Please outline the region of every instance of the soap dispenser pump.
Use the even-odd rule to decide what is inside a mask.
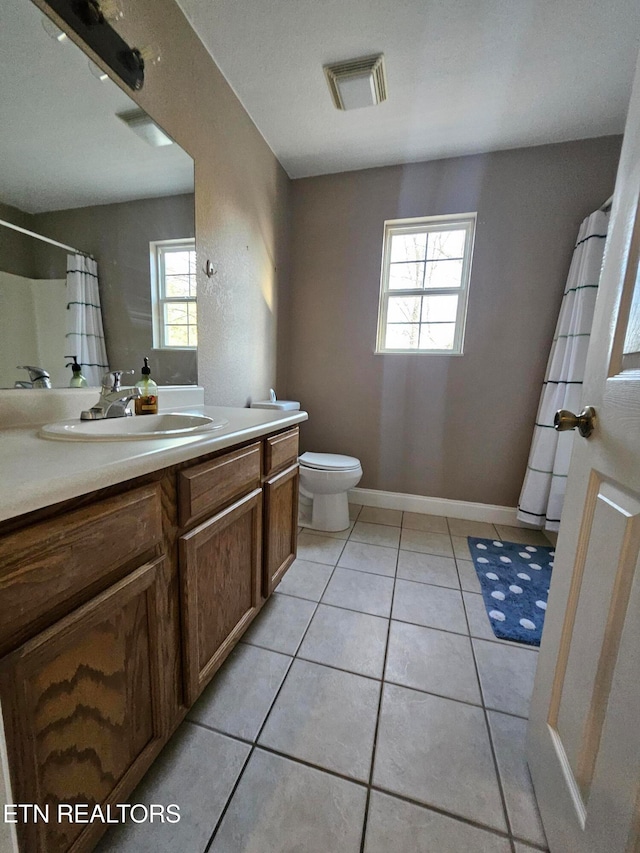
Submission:
[[[158,410],[158,387],[154,380],[150,378],[150,370],[147,357],[144,357],[144,365],[141,371],[143,377],[135,384],[141,391],[141,396],[135,399],[135,415],[157,414]]]
[[[66,364],[65,367],[71,367],[72,371],[72,377],[70,381],[70,387],[74,388],[88,387],[88,382],[82,373],[81,366],[77,360],[77,355],[66,355],[65,358],[70,358],[74,360]]]

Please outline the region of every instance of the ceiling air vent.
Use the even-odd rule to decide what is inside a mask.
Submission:
[[[378,104],[387,99],[386,75],[383,55],[379,54],[330,65],[323,66],[334,104],[339,110],[349,110]]]

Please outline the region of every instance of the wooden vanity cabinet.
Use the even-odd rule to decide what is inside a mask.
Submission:
[[[0,693],[11,775],[13,803],[32,803],[50,810],[50,821],[17,825],[21,848],[26,853],[56,853],[91,850],[102,829],[98,826],[57,821],[58,804],[86,803],[90,805],[121,802],[134,788],[165,742],[169,729],[169,680],[166,675],[171,626],[163,617],[169,595],[170,562],[165,555],[161,487],[150,483],[16,530],[0,538],[0,648],[5,653],[0,662]]]
[[[21,852],[35,853],[84,853],[93,849],[105,825],[58,823],[58,803],[105,805],[125,802],[165,743],[263,605],[295,557],[298,480],[298,427],[128,481],[0,525],[0,696],[8,750],[13,802],[50,806],[50,821],[17,825]]]
[[[276,436],[267,438],[265,444],[264,521],[264,547],[262,592],[265,598],[271,594],[295,559],[297,538],[299,479],[298,453],[299,433],[298,426]]]
[[[266,598],[271,594],[295,559],[296,555],[298,512],[298,490],[299,476],[298,465],[295,464],[265,481],[264,490],[265,546],[263,564],[262,594]]]
[[[180,538],[180,567],[182,599],[184,683],[187,705],[193,703],[257,613],[261,604],[262,508],[262,491],[257,488]]]

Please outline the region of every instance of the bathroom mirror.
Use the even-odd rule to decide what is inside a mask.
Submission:
[[[119,88],[29,0],[4,0],[0,36],[0,219],[23,230],[0,226],[0,388],[13,388],[16,381],[30,378],[15,366],[29,364],[42,366],[50,373],[53,387],[68,387],[72,374],[64,365],[76,349],[68,330],[69,286],[66,281],[69,250],[24,234],[31,231],[96,259],[102,315],[108,362],[111,369],[139,369],[147,354],[158,384],[195,384],[197,380],[194,231],[193,160]],[[158,274],[158,245],[183,249],[162,267],[176,295],[188,291],[191,329],[154,339],[154,311],[162,310],[165,323],[177,323],[178,309],[152,298],[152,274]]]

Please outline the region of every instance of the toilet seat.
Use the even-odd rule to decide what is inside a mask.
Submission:
[[[357,470],[360,466],[360,462],[357,458],[343,455],[326,453],[306,452],[299,457],[299,463],[306,468],[322,471],[352,471]]]

